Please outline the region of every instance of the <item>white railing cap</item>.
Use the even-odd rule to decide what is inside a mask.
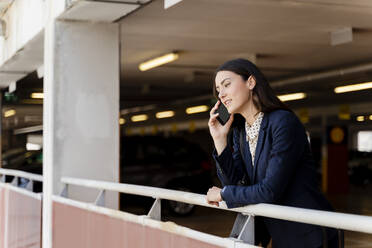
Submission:
[[[42,182],[43,180],[43,176],[41,175],[34,174],[25,172],[23,171],[10,169],[6,169],[0,168],[0,175],[5,175],[19,177],[26,178],[34,181],[38,181]]]

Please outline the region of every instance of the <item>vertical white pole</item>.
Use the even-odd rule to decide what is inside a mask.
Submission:
[[[53,109],[54,105],[54,61],[55,19],[55,0],[48,0],[45,2],[46,18],[44,45],[44,93],[43,116],[43,207],[42,216],[43,214],[42,223],[42,248],[52,248],[52,199],[51,199],[53,191],[53,175],[54,127]]]

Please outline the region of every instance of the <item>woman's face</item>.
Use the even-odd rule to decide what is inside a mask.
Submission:
[[[219,71],[216,75],[215,81],[216,89],[218,93],[218,97],[225,106],[230,114],[241,113],[247,108],[252,101],[251,97],[251,93],[250,93],[254,86],[250,83],[251,77],[246,81],[239,75],[233,72],[229,71]]]

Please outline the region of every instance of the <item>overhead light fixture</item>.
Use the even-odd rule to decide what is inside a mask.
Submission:
[[[356,120],[360,122],[363,122],[365,119],[365,117],[363,116],[357,116]]]
[[[165,118],[169,118],[174,116],[175,115],[174,111],[165,111],[161,112],[157,112],[156,114],[156,118],[160,119]]]
[[[120,126],[121,125],[125,124],[125,119],[124,118],[120,118],[119,121]]]
[[[143,115],[135,115],[131,117],[131,121],[134,122],[146,121],[148,118],[149,117],[145,114],[141,114]]]
[[[31,98],[36,99],[43,99],[44,97],[43,93],[37,93],[33,92],[35,93],[31,93]]]
[[[369,120],[372,120],[372,115],[370,115],[369,118]]]
[[[335,93],[342,93],[356,91],[368,89],[372,88],[372,82],[364,82],[366,83],[362,83],[349,85],[337,87],[334,90]]]
[[[16,111],[13,109],[9,110],[8,110],[4,112],[4,116],[5,118],[13,116],[16,114]]]
[[[142,63],[138,66],[141,71],[145,71],[162,65],[168,63],[175,61],[180,56],[176,53],[174,52],[172,53],[166,54],[162,56],[158,57]]]
[[[287,101],[297,100],[306,98],[307,95],[304,93],[292,93],[294,94],[290,94],[280,95],[278,97],[279,99],[284,102]]]
[[[199,105],[201,106],[196,106],[187,108],[186,111],[187,114],[193,114],[197,113],[204,112],[208,111],[209,107],[206,105]]]
[[[32,143],[27,143],[26,146],[26,150],[30,151],[35,150],[41,150],[41,145]]]
[[[10,83],[8,88],[8,92],[11,93],[13,93],[16,89],[17,88],[16,85],[16,81],[14,81]]]

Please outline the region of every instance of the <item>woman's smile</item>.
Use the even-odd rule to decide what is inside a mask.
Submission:
[[[225,106],[225,107],[229,107],[231,103],[232,100],[230,99],[225,100],[223,103]]]

